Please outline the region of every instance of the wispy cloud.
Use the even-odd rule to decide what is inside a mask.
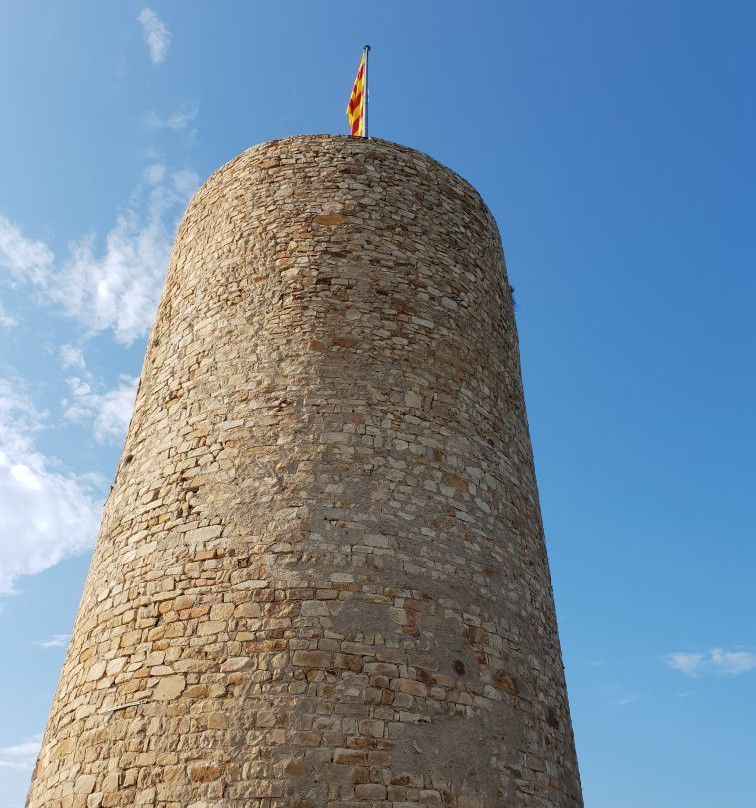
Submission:
[[[30,739],[15,745],[0,748],[0,768],[12,769],[19,771],[24,771],[31,770],[34,766],[41,745],[42,735],[40,734]]]
[[[739,675],[756,668],[756,654],[750,652],[740,651],[728,652],[719,648],[711,649],[710,656],[711,662],[717,670],[723,673],[733,675]]]
[[[88,478],[60,471],[52,460],[35,449],[35,437],[42,428],[43,417],[23,393],[19,382],[0,378],[0,536],[13,536],[13,541],[0,541],[0,596],[13,593],[16,580],[22,575],[38,573],[54,565],[67,556],[80,552],[93,544],[98,528],[101,507],[99,493]]]
[[[115,388],[102,393],[95,392],[90,384],[77,377],[67,379],[72,396],[70,400],[64,400],[63,404],[67,407],[64,415],[67,419],[79,422],[89,419],[93,419],[93,433],[97,441],[118,443],[123,440],[132,414],[139,377],[124,376],[120,376],[120,384]]]
[[[117,218],[114,226],[105,238],[104,249],[98,249],[96,235],[90,234],[72,245],[69,258],[59,263],[45,243],[25,239],[18,227],[0,216],[0,270],[5,270],[5,278],[14,284],[24,282],[38,286],[44,299],[60,306],[64,314],[78,321],[87,331],[86,337],[111,328],[117,341],[128,345],[147,332],[154,316],[179,217],[199,182],[197,175],[187,170],[169,172],[161,166],[151,166],[133,196],[129,205]],[[62,360],[72,362],[73,354],[69,352]]]
[[[681,672],[691,676],[695,676],[700,668],[704,660],[703,654],[687,653],[678,652],[669,654],[665,656],[665,660],[668,666]]]
[[[143,171],[142,175],[144,182],[151,186],[159,184],[164,178],[166,171],[166,167],[159,164],[152,164]]]
[[[158,64],[164,61],[167,55],[171,37],[171,34],[166,26],[150,8],[144,8],[137,17],[142,26],[143,36],[149,52],[150,58],[153,64]]]
[[[193,125],[199,113],[199,105],[195,102],[188,104],[184,104],[180,106],[174,111],[166,116],[162,116],[154,110],[150,110],[145,114],[144,121],[146,127],[151,130],[166,129],[170,129],[176,131],[186,130]]]
[[[624,686],[618,683],[604,684],[601,689],[611,695],[612,699],[617,706],[625,706],[635,702],[641,698],[641,694],[626,692]]]
[[[10,329],[18,325],[18,320],[7,312],[1,302],[0,304],[0,328],[5,329]]]
[[[74,369],[78,370],[84,374],[89,375],[86,366],[86,364],[82,350],[75,346],[68,344],[62,344],[59,349],[62,366],[64,370]]]
[[[55,634],[51,639],[44,641],[35,641],[34,644],[39,647],[45,649],[66,647],[70,638],[70,634]]]
[[[117,386],[109,390],[103,390],[103,384],[96,381],[87,366],[82,350],[70,344],[65,344],[60,347],[61,362],[64,370],[75,369],[82,375],[71,376],[66,379],[70,392],[70,397],[64,398],[61,403],[64,408],[64,418],[77,423],[92,421],[92,429],[94,436],[98,442],[120,443],[124,437],[132,414],[138,383],[138,377],[120,376]]]
[[[181,170],[174,172],[171,176],[171,180],[173,189],[177,195],[177,201],[184,205],[189,201],[199,186],[199,177],[193,171],[187,170]]]
[[[721,648],[715,647],[704,653],[690,653],[678,652],[665,655],[664,660],[668,666],[689,676],[694,677],[716,674],[734,676],[740,675],[756,668],[756,654],[748,651],[726,651]]]
[[[63,308],[64,312],[84,325],[93,333],[111,328],[118,342],[128,345],[147,331],[153,319],[172,245],[176,224],[176,214],[182,212],[190,194],[197,186],[198,178],[191,172],[182,171],[170,174],[163,182],[148,188],[146,199],[135,199],[131,207],[119,216],[114,227],[106,236],[104,253],[98,254],[93,234],[74,245],[72,257],[55,277],[51,295]]]
[[[0,267],[12,281],[22,281],[43,284],[52,268],[54,257],[50,249],[42,242],[25,238],[18,227],[4,217],[0,215]]]

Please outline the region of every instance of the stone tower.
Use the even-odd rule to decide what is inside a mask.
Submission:
[[[577,808],[582,802],[521,383],[517,335],[498,231],[490,213],[471,185],[423,154],[385,141],[306,135],[264,144],[244,153],[213,174],[193,199],[180,227],[144,365],[137,400],[27,801],[28,808],[414,808]]]

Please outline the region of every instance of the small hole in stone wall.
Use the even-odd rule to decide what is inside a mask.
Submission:
[[[454,660],[452,665],[453,669],[457,674],[461,676],[465,674],[466,669],[464,663],[460,660]]]

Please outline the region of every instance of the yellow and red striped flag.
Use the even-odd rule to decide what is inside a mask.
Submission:
[[[350,134],[353,136],[362,137],[366,136],[365,132],[366,104],[366,78],[367,80],[366,50],[363,52],[350,98],[347,107],[346,112],[350,126]]]

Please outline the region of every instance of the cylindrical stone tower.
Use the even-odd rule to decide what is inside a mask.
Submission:
[[[496,224],[472,186],[425,155],[381,140],[306,135],[254,147],[217,171],[196,194],[180,227],[144,366],[138,396],[28,798],[27,808],[418,808],[577,808],[582,802],[523,398],[513,308]]]

